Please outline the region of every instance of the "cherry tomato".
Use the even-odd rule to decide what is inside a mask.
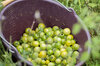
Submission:
[[[47,46],[47,50],[51,50],[52,49],[52,45],[48,44]]]
[[[39,42],[37,41],[33,41],[32,44],[32,46],[37,47],[39,46]]]
[[[77,44],[75,44],[71,47],[75,50],[78,50],[79,49],[79,45]]]
[[[74,51],[72,57],[77,58],[79,56],[79,52],[78,51]]]
[[[63,32],[65,35],[69,35],[71,32],[69,28],[64,28]]]
[[[50,56],[50,61],[54,62],[56,59],[57,58],[53,55]]]
[[[56,48],[60,48],[61,47],[61,43],[57,42],[55,45]]]
[[[18,41],[14,41],[13,45],[14,43],[14,46],[16,46],[20,45],[20,42]]]
[[[71,40],[71,44],[73,45],[77,42],[75,40]]]
[[[41,39],[45,34],[44,32],[41,32],[40,35]]]
[[[23,36],[28,37],[28,34],[26,33],[24,33]]]
[[[30,28],[26,28],[25,32],[28,34],[31,33],[32,29]]]
[[[24,36],[20,39],[25,43],[29,42],[28,41],[28,38],[25,36]]]
[[[48,64],[51,62],[48,60],[46,60],[45,63]]]
[[[38,52],[34,52],[32,55],[32,58],[35,58],[33,59],[38,58]]]
[[[61,62],[65,65],[67,64],[67,61],[65,59]]]
[[[53,50],[48,50],[47,54],[48,52],[48,55],[52,55],[53,54]]]
[[[55,50],[54,55],[57,57],[61,56],[60,55],[60,50]]]
[[[47,49],[46,48],[46,44],[44,43],[45,44],[40,44],[40,48],[43,50]]]
[[[61,38],[57,36],[54,37],[54,42],[61,42]]]
[[[39,23],[38,27],[41,28],[45,28],[45,24],[43,23]]]
[[[36,52],[40,52],[40,47],[35,47],[34,50]]]
[[[73,39],[73,35],[68,35],[67,38],[67,40],[72,40]]]
[[[44,33],[48,33],[49,31],[49,29],[48,28],[44,28]]]
[[[72,45],[71,44],[71,40],[68,40],[64,43],[68,46]]]
[[[53,26],[53,31],[55,31],[59,29],[59,27],[57,26]]]
[[[45,64],[46,63],[44,59],[43,61],[42,59],[41,64]]]
[[[28,41],[30,42],[34,41],[34,40],[33,36],[28,36]]]
[[[48,37],[46,41],[48,42],[46,43],[53,43],[53,38],[52,37]]]
[[[23,51],[23,47],[19,45],[18,44],[17,49],[20,53],[21,52]]]
[[[40,51],[39,56],[39,57],[44,58],[46,57],[46,51]]]
[[[55,66],[55,63],[51,62],[47,65],[50,66]]]
[[[67,56],[67,51],[63,51],[62,53],[61,51],[61,56],[64,58],[68,57]]]
[[[61,63],[61,59],[59,58],[54,61],[58,64]]]
[[[53,33],[57,36],[58,36],[62,33],[58,30],[57,30]]]
[[[42,60],[41,58],[36,58],[35,61],[36,63],[40,64]]]

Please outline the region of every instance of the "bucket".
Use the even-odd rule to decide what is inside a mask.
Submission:
[[[81,57],[82,52],[86,51],[84,50],[88,51],[89,54],[90,52],[90,48],[86,49],[84,47],[85,42],[88,40],[90,41],[90,35],[87,29],[83,23],[72,8],[67,8],[57,1],[53,0],[17,0],[13,2],[8,5],[1,11],[0,16],[0,22],[2,22],[1,26],[2,26],[0,34],[3,41],[4,46],[12,52],[13,61],[16,62],[22,60],[29,66],[32,66],[32,63],[26,60],[24,60],[24,58],[20,55],[15,47],[11,44],[9,39],[11,38],[9,38],[11,35],[12,39],[12,44],[15,40],[19,40],[22,35],[24,32],[25,28],[30,27],[31,27],[31,26],[34,20],[35,21],[36,21],[34,25],[34,30],[38,25],[38,23],[34,17],[35,11],[38,10],[39,10],[41,16],[41,20],[42,19],[44,24],[48,27],[59,26],[61,28],[66,28],[66,27],[71,29],[72,30],[73,25],[77,23],[78,22],[84,27],[86,28],[82,29],[81,29],[79,33],[75,35],[74,36],[75,39],[80,46],[80,51],[79,49],[80,54],[79,58],[78,58],[76,66],[80,66],[85,62],[83,61],[84,62],[79,61],[80,55]]]

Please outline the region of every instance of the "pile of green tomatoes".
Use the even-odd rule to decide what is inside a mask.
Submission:
[[[25,29],[25,33],[22,35],[20,40],[18,41],[16,41],[13,43],[14,45],[17,49],[21,55],[23,57],[29,61],[33,63],[34,66],[72,66],[69,64],[73,64],[73,66],[76,64],[77,57],[79,56],[79,51],[78,53],[79,46],[76,42],[72,34],[71,35],[71,30],[69,28],[65,28],[63,29],[57,26],[50,27],[46,27],[44,23],[39,23],[37,28],[34,30],[30,29],[32,28],[27,28]]]

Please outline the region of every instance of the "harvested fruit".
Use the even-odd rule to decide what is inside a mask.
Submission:
[[[63,28],[65,29],[60,28],[57,26],[53,26],[52,28],[50,27],[46,27],[44,23],[39,23],[38,27],[34,30],[33,30],[30,28],[26,28],[25,33],[24,32],[20,40],[18,41],[16,41],[13,43],[14,45],[22,56],[26,59],[31,62],[37,66],[39,65],[42,66],[66,66],[71,65],[69,64],[73,62],[75,66],[76,60],[79,54],[78,50],[80,46],[77,44],[75,40],[73,35],[71,34],[71,30],[68,28]]]

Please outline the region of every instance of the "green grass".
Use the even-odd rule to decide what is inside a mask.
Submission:
[[[88,66],[99,66],[100,64],[100,47],[99,49],[100,45],[100,0],[58,0],[67,7],[70,7],[74,9],[78,16],[82,19],[84,23],[87,27],[91,35],[92,39],[92,45],[88,43],[86,43],[87,48],[88,47],[91,47],[91,55],[90,53],[89,58],[83,56],[87,56],[85,52],[82,57],[83,57],[83,60],[87,60],[86,61],[85,65]],[[0,60],[0,64],[7,63],[13,63],[11,59],[11,54],[4,50],[5,51],[1,51],[0,49]],[[0,2],[0,11],[2,8],[2,6]],[[6,58],[5,59],[3,62],[2,58]],[[1,42],[0,45],[1,46]],[[1,49],[3,48],[0,48]]]

